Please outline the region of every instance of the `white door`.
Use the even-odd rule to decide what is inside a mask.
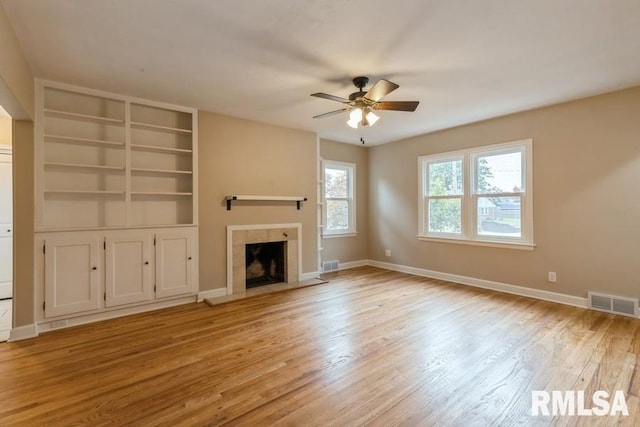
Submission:
[[[102,245],[101,238],[92,236],[61,236],[45,240],[45,317],[51,317],[71,314],[99,309],[101,296],[100,292],[101,278],[104,274],[101,270],[102,265],[99,261],[99,251]]]
[[[168,232],[156,234],[156,297],[160,298],[177,295],[193,293],[193,248],[194,240],[189,230],[182,232]]]
[[[123,233],[118,235],[106,237],[106,307],[145,301],[152,299],[152,270],[153,266],[152,259],[151,243],[152,235],[148,234]]]
[[[12,196],[12,158],[11,154],[4,154],[0,153],[0,299],[8,298],[12,298],[13,254],[13,226],[12,211],[13,207]]]

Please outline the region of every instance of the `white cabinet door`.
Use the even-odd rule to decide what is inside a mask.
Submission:
[[[101,239],[93,236],[62,236],[45,239],[45,317],[51,317],[71,314],[99,309],[101,296],[101,278],[104,274],[101,270],[101,264],[98,255],[102,245]]]
[[[9,154],[0,154],[0,298],[12,298],[13,255],[12,252],[13,244],[12,195],[12,156]]]
[[[124,233],[106,237],[106,307],[146,301],[152,299],[152,271],[153,267],[151,245],[152,235],[148,233]]]
[[[183,231],[165,232],[156,234],[156,297],[160,298],[177,295],[193,293],[193,265],[194,239],[190,230]]]
[[[12,286],[13,276],[13,270],[12,266],[13,262],[13,248],[12,229],[10,224],[0,224],[0,299],[11,298],[13,293]]]

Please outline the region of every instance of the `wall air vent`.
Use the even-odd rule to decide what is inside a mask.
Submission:
[[[323,272],[327,272],[334,271],[338,270],[339,266],[339,261],[335,260],[336,261],[327,261],[323,263]]]
[[[589,308],[600,311],[627,316],[638,317],[638,299],[622,297],[611,295],[592,292],[588,292],[589,304]]]

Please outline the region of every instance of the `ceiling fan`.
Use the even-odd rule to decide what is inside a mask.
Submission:
[[[366,92],[362,89],[370,82],[368,77],[361,76],[353,79],[353,83],[359,90],[349,95],[349,99],[324,93],[313,93],[311,96],[317,97],[339,102],[348,106],[344,108],[315,116],[312,118],[322,118],[331,116],[345,112],[350,112],[349,119],[346,123],[353,128],[358,128],[358,126],[371,126],[380,119],[374,112],[374,110],[383,110],[406,111],[411,112],[415,111],[419,103],[418,101],[382,101],[380,100],[400,86],[387,80],[382,79],[377,82]]]

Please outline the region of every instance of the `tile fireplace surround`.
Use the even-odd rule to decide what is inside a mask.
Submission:
[[[227,226],[227,295],[242,293],[246,291],[246,244],[286,241],[286,275],[285,279],[287,283],[300,281],[301,249],[301,223],[292,223],[288,224],[267,224]]]

